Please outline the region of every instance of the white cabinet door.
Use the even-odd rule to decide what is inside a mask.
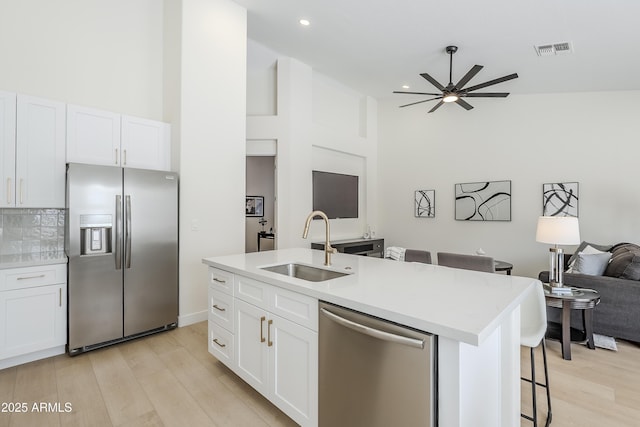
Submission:
[[[267,395],[269,377],[268,373],[267,320],[267,312],[236,298],[235,305],[235,324],[236,330],[235,359],[236,373],[250,385],[263,394]]]
[[[110,166],[120,166],[120,159],[121,122],[119,114],[75,105],[67,105],[66,161],[71,162]]]
[[[147,169],[166,170],[170,170],[170,125],[162,122],[123,115],[121,118],[121,123],[122,127],[121,132],[121,160],[122,166],[127,167]]]
[[[275,315],[271,314],[272,323],[268,332],[272,345],[269,352],[269,364],[271,401],[298,423],[305,426],[316,425],[318,416],[318,333]]]
[[[65,104],[48,100],[22,95],[17,95],[16,155],[16,180],[15,184],[16,196],[15,207],[36,207],[65,208]]]
[[[0,185],[0,207],[10,207],[15,206],[15,148],[16,114],[16,94],[7,92],[0,91],[0,176],[1,180]]]
[[[0,317],[3,321],[0,325],[0,359],[21,355],[66,344],[66,285],[59,284],[0,292]]]

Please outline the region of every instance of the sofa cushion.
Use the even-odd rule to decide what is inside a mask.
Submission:
[[[612,254],[608,252],[597,253],[595,254],[588,254],[584,252],[578,254],[575,263],[572,269],[572,273],[577,273],[597,276],[601,276],[603,274],[607,267]]]
[[[622,243],[614,246],[612,250],[612,256],[608,266],[604,273],[605,276],[621,278],[627,278],[631,280],[640,280],[640,272],[638,271],[640,268],[640,260],[633,261],[637,255],[640,255],[640,246],[629,243]]]

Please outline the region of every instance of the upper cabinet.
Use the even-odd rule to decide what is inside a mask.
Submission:
[[[0,184],[0,207],[4,207],[15,206],[14,198],[15,178],[15,142],[16,120],[16,93],[0,92],[0,176],[3,180]]]
[[[128,167],[145,169],[170,170],[170,125],[162,122],[155,121],[72,105],[67,105],[67,162]]]
[[[114,166],[120,166],[120,115],[115,113],[67,104],[67,127],[66,156],[67,162]]]
[[[123,115],[121,120],[122,128],[121,133],[122,165],[128,167],[149,169],[170,170],[170,125],[165,123],[161,122]]]
[[[3,92],[0,95],[0,121],[2,125],[0,140],[2,155],[1,167],[2,177],[2,185],[0,207],[36,208],[46,207],[55,208],[65,207],[65,104],[40,98]]]

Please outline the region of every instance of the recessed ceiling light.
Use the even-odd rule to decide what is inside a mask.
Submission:
[[[304,26],[308,26],[310,25],[310,21],[306,19],[301,19],[300,18],[299,23]]]
[[[408,89],[411,87],[408,85],[403,85],[402,88],[404,89]]]

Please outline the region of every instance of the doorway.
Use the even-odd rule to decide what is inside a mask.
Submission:
[[[245,253],[275,249],[276,232],[275,227],[275,156],[246,156],[246,188],[247,206],[251,205],[251,209],[246,208],[245,238]]]

